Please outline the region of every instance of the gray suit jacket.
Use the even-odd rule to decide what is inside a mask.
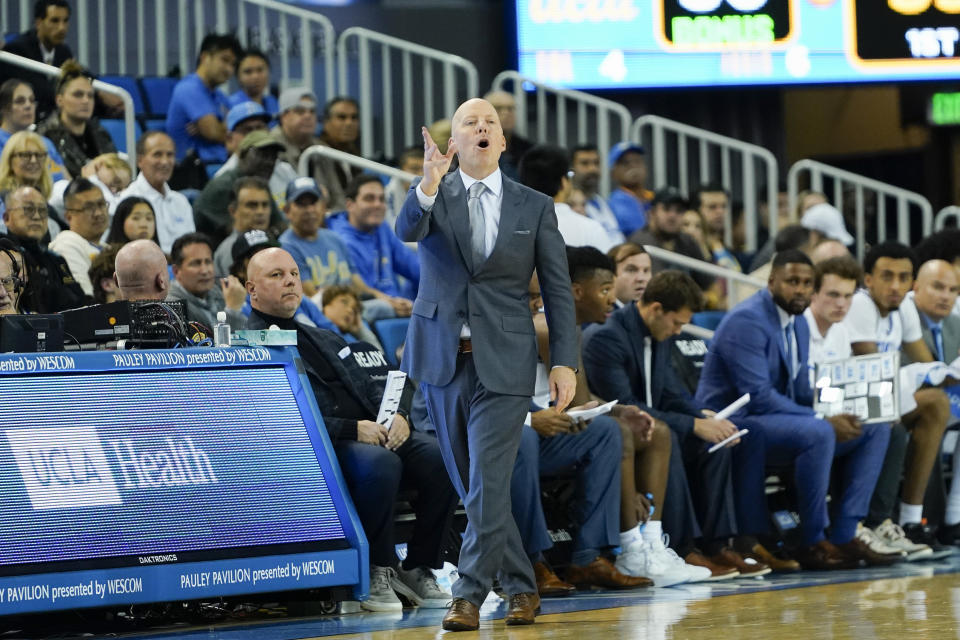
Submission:
[[[421,272],[419,291],[413,309],[401,368],[416,380],[438,386],[446,385],[454,377],[461,326],[467,321],[471,329],[474,363],[481,383],[496,394],[533,395],[537,352],[534,327],[528,305],[529,282],[536,267],[550,329],[551,364],[577,367],[577,338],[573,302],[563,239],[559,233],[552,199],[504,177],[500,224],[494,250],[481,265],[472,264],[467,196],[458,170],[443,177],[435,204],[428,213],[421,208],[413,184],[396,222],[397,235],[405,242],[418,241]]]
[[[960,317],[950,314],[944,320],[942,324],[942,335],[945,363],[949,364],[960,355]],[[923,313],[918,310],[920,314],[923,339],[926,344],[935,358],[937,357],[937,351],[932,334],[927,324],[927,319]],[[904,363],[909,363],[909,358],[904,351],[900,353]]]

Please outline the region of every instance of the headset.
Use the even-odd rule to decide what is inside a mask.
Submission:
[[[17,245],[7,238],[0,238],[0,251],[10,259],[13,272],[12,278],[13,282],[14,294],[19,295],[24,290],[25,281],[21,274],[20,262],[17,258],[17,255],[23,256],[21,249]]]

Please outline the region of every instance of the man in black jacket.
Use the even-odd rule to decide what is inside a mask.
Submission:
[[[264,329],[274,326],[297,331],[298,349],[351,495],[370,544],[371,562],[370,598],[360,605],[370,611],[394,611],[402,609],[397,592],[420,606],[446,608],[453,597],[439,588],[430,569],[442,566],[439,552],[458,498],[445,471],[437,440],[431,435],[412,430],[408,422],[411,393],[405,393],[390,428],[375,422],[384,390],[383,382],[373,378],[366,368],[360,366],[343,339],[332,332],[299,324],[293,318],[302,300],[302,284],[296,263],[290,254],[281,248],[268,248],[255,254],[248,265],[246,285],[252,308],[247,328]],[[399,567],[394,549],[394,503],[402,481],[417,488],[416,523],[406,559]]]
[[[67,60],[73,58],[73,53],[65,41],[68,31],[71,9],[66,0],[41,0],[35,3],[34,18],[34,28],[25,32],[3,47],[4,51],[36,61],[59,67]],[[37,123],[42,121],[55,109],[53,83],[48,76],[8,65],[3,65],[0,69],[0,81],[13,76],[26,81],[33,86],[37,102]]]
[[[89,302],[80,286],[74,279],[64,258],[49,250],[42,240],[47,231],[47,205],[40,192],[31,187],[22,187],[8,193],[5,198],[3,220],[7,227],[9,239],[19,247],[23,256],[30,285],[24,295],[23,306],[34,313],[53,313],[82,306]]]

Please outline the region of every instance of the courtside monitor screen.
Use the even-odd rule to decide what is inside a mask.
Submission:
[[[297,368],[292,349],[238,348],[0,356],[0,577],[0,613],[134,601],[183,600],[212,595],[305,588],[358,583],[357,536],[312,394]]]
[[[869,82],[960,79],[960,0],[516,0],[518,67],[519,73],[553,85],[583,89]]]

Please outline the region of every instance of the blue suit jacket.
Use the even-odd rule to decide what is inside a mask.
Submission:
[[[795,400],[788,398],[787,385],[791,384],[778,313],[770,292],[766,288],[753,295],[727,314],[716,331],[706,358],[696,394],[696,401],[700,407],[719,411],[745,393],[751,393],[751,402],[737,415],[793,414],[812,415],[812,392],[806,371],[809,349],[809,329],[802,315],[795,316],[795,334],[798,347],[799,375],[792,381]]]
[[[636,304],[631,303],[617,309],[605,323],[593,325],[585,332],[583,355],[584,366],[591,389],[602,398],[616,399],[621,403],[635,405],[668,424],[683,439],[692,432],[695,418],[701,415],[689,403],[672,365],[671,356],[672,341],[652,341],[651,380],[652,407],[645,403],[644,340],[650,333],[638,311]]]
[[[536,267],[550,329],[551,364],[577,368],[578,346],[572,295],[563,239],[559,233],[552,199],[504,177],[499,229],[493,252],[482,264],[473,265],[466,191],[458,170],[443,177],[435,202],[429,213],[421,208],[413,184],[396,222],[397,235],[405,242],[418,241],[421,267],[419,292],[413,306],[401,368],[412,378],[438,387],[448,384],[454,376],[461,328],[465,321],[470,325],[474,364],[481,383],[496,394],[533,395],[537,357],[535,332],[528,304],[530,279]]]

